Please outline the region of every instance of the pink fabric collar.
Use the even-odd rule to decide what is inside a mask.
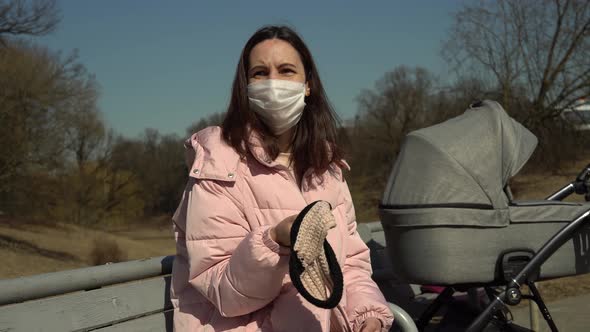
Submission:
[[[199,179],[205,178],[231,182],[235,181],[238,175],[237,171],[240,160],[239,154],[229,145],[222,139],[222,131],[220,127],[215,126],[206,128],[193,135],[185,141],[186,155],[186,162],[189,169],[189,176]],[[262,140],[260,134],[251,129],[248,140],[248,150],[253,157],[260,163],[268,167],[275,167],[281,164],[273,160],[262,146]],[[333,163],[330,168],[330,173],[343,182],[342,167],[350,171],[350,166],[344,159],[339,163]],[[315,185],[321,185],[323,182],[323,177],[313,176],[314,174],[310,168],[304,175],[303,187],[307,187]]]

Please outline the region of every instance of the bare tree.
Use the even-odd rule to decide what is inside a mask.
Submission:
[[[0,209],[6,212],[12,205],[16,211],[31,210],[27,207],[17,205],[31,202],[31,195],[40,193],[42,188],[47,190],[46,198],[54,196],[53,185],[38,186],[40,174],[54,174],[64,170],[67,152],[66,145],[67,137],[71,123],[71,115],[75,113],[76,105],[80,100],[91,100],[97,93],[97,85],[94,79],[77,60],[75,53],[68,58],[28,41],[13,39],[8,42],[9,47],[0,49],[0,201],[8,205]]]
[[[66,138],[65,145],[68,151],[72,153],[79,169],[82,169],[89,161],[93,161],[98,159],[100,155],[104,150],[107,136],[107,132],[100,112],[95,107],[95,100],[91,101],[85,101],[79,104],[79,108],[72,110],[68,117],[65,130]]]
[[[519,107],[528,110],[524,120],[530,123],[539,123],[556,116],[564,109],[569,107],[579,99],[590,97],[590,4],[589,0],[482,0],[474,4],[465,6],[455,14],[453,27],[447,42],[443,46],[443,56],[459,71],[468,71],[481,73],[495,83],[502,102],[506,108]]]
[[[390,155],[396,155],[402,138],[410,131],[425,126],[431,122],[432,114],[430,107],[430,98],[434,91],[435,79],[428,71],[422,68],[409,68],[401,66],[386,74],[377,82],[374,90],[364,90],[357,99],[359,107],[357,126],[359,130],[365,130],[364,134],[356,133],[370,140],[373,144],[387,146],[391,151]]]
[[[56,27],[60,20],[59,11],[54,0],[34,0],[30,1],[20,0],[0,0],[0,45],[5,45],[5,41],[4,37],[7,35],[20,35],[39,36],[47,34],[53,31]]]
[[[405,135],[411,131],[439,121],[439,109],[445,107],[438,102],[445,102],[446,98],[438,98],[437,81],[431,73],[422,68],[410,68],[401,66],[385,74],[376,83],[373,89],[362,91],[358,98],[359,107],[352,130],[348,129],[347,147],[352,170],[350,177],[351,192],[359,213],[357,218],[365,220],[376,218],[376,209],[390,169],[398,153]]]
[[[82,98],[86,99],[96,94],[97,86],[95,81],[76,60],[75,54],[64,59],[60,54],[24,41],[12,41],[9,48],[0,51],[0,123],[2,127],[0,134],[0,150],[3,154],[0,158],[0,178],[8,172],[26,169],[25,164],[36,164],[49,165],[57,161],[51,159],[61,158],[64,148],[64,136],[68,113],[72,111],[74,102]]]

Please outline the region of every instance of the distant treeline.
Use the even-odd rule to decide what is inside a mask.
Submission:
[[[96,78],[80,63],[76,54],[64,55],[38,44],[29,37],[50,33],[59,23],[59,10],[54,1],[12,1],[0,1],[0,213],[43,222],[69,222],[93,226],[109,223],[135,222],[155,216],[169,216],[174,212],[187,179],[183,143],[184,137],[159,133],[156,129],[148,129],[138,138],[124,137],[107,128],[97,105],[100,89]],[[359,92],[357,116],[342,123],[341,140],[352,169],[347,175],[359,220],[376,219],[376,207],[386,180],[404,137],[410,131],[443,121],[462,112],[475,100],[492,99],[499,101],[510,114],[530,128],[540,139],[540,146],[531,164],[540,169],[556,171],[565,160],[575,160],[590,142],[561,119],[559,114],[578,100],[590,97],[590,7],[589,1],[527,1],[506,0],[469,3],[455,15],[453,27],[440,50],[452,70],[452,79],[442,81],[426,69],[400,66],[384,74],[372,88]],[[215,113],[194,123],[186,132],[186,136],[206,126],[220,124],[223,113]]]

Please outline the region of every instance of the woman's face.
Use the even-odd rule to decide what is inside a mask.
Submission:
[[[251,51],[249,56],[248,83],[253,83],[269,79],[275,79],[293,81],[304,83],[306,80],[304,67],[299,54],[289,43],[280,39],[267,39],[257,44]],[[306,89],[308,87],[306,82]]]

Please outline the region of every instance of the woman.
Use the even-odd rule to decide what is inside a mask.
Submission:
[[[360,331],[365,332],[388,331],[393,319],[383,296],[371,278],[371,268],[368,249],[356,231],[355,214],[350,194],[341,169],[348,167],[337,144],[336,116],[329,104],[310,52],[299,36],[288,27],[270,26],[258,30],[247,42],[242,52],[233,83],[231,99],[222,127],[209,127],[193,135],[186,143],[190,177],[179,207],[173,218],[177,248],[172,281],[172,300],[175,308],[174,323],[176,331]],[[338,306],[331,310],[318,308],[306,301],[293,286],[289,278],[290,230],[295,217],[308,204],[318,200],[329,201],[337,226],[329,230],[327,238],[340,264],[344,281],[344,294]]]

